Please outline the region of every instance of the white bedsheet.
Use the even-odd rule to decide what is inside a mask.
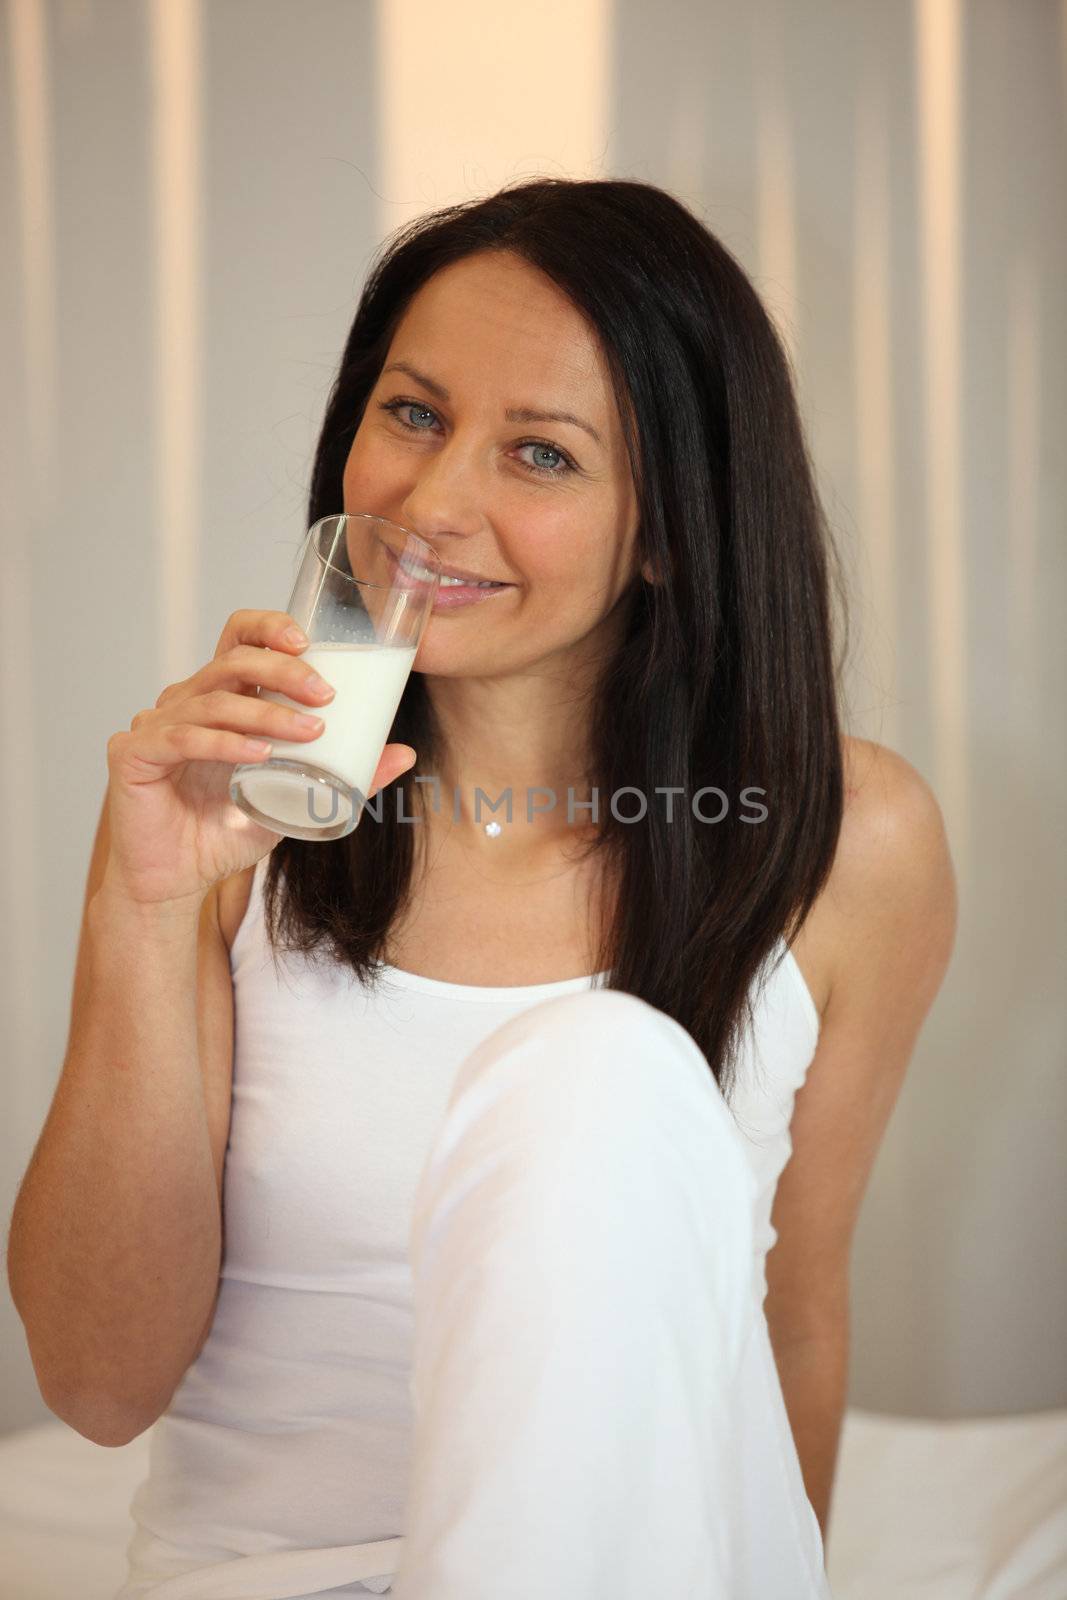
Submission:
[[[828,1572],[835,1600],[1067,1600],[1067,1409],[1022,1416],[942,1422],[886,1416],[849,1409],[844,1422],[828,1548]],[[125,1575],[125,1546],[132,1528],[127,1507],[147,1468],[148,1433],[120,1449],[99,1448],[56,1420],[0,1437],[0,1600],[112,1600]]]

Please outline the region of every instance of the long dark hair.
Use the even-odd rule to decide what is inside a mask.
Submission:
[[[367,279],[332,388],[314,460],[307,522],[342,510],[342,480],[348,454],[400,317],[415,293],[442,267],[480,251],[512,251],[553,280],[594,327],[609,366],[639,501],[638,563],[648,557],[664,583],[635,582],[625,635],[591,705],[591,741],[601,812],[593,848],[605,851],[619,889],[612,925],[601,930],[600,972],[679,1021],[696,1040],[728,1099],[743,1031],[752,1024],[752,990],[770,976],[779,939],[791,943],[828,875],[842,822],[845,760],[839,714],[843,657],[835,658],[832,587],[844,595],[840,561],[816,488],[785,350],[753,286],[736,259],[684,205],[657,186],[635,181],[572,181],[552,178],[511,184],[487,198],[447,207],[401,227],[383,246]],[[414,858],[413,828],[398,818],[394,802],[339,841],[313,843],[284,837],[271,853],[265,888],[271,943],[349,966],[363,983],[375,983],[391,926],[408,899]],[[403,818],[418,815],[416,777],[435,748],[432,710],[421,673],[411,672],[388,738],[415,748],[417,764],[383,792],[403,789]],[[618,820],[605,800],[628,786],[648,799],[642,821]],[[691,805],[699,789],[723,791],[727,810],[719,821],[699,821]],[[723,811],[723,799],[708,793],[696,803],[709,818]],[[618,803],[624,819],[638,813],[633,796]],[[668,787],[674,787],[672,820],[667,820]]]

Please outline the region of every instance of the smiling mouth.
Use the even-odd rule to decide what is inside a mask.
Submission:
[[[494,589],[511,586],[505,583],[489,580],[473,580],[453,577],[449,575],[442,575],[439,581],[439,587],[463,587],[483,589]]]
[[[464,588],[480,590],[491,590],[514,586],[504,581],[476,579],[441,572],[438,581],[439,590]],[[420,582],[429,582],[439,575],[424,567],[415,557],[399,560],[392,551],[387,549],[387,553],[393,565],[395,571],[400,571],[406,576]]]

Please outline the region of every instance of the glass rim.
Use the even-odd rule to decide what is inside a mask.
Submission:
[[[357,578],[350,572],[344,572],[317,549],[316,531],[326,523],[339,520],[361,520],[369,522],[380,522],[396,529],[415,542],[425,551],[436,568],[438,581],[443,574],[443,563],[441,558],[429,543],[419,535],[405,526],[378,514],[362,512],[357,513],[341,512],[327,514],[317,520],[308,531],[307,541],[322,566],[350,583],[381,590],[388,590],[397,586],[395,581],[388,584],[379,584],[367,579]]]

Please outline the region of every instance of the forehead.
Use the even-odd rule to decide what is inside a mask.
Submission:
[[[608,370],[594,329],[561,289],[536,268],[509,252],[470,256],[438,271],[414,296],[395,332],[387,360],[405,358],[451,390],[477,383],[478,391],[506,404],[578,408],[579,399],[594,424],[606,423],[615,407]]]

